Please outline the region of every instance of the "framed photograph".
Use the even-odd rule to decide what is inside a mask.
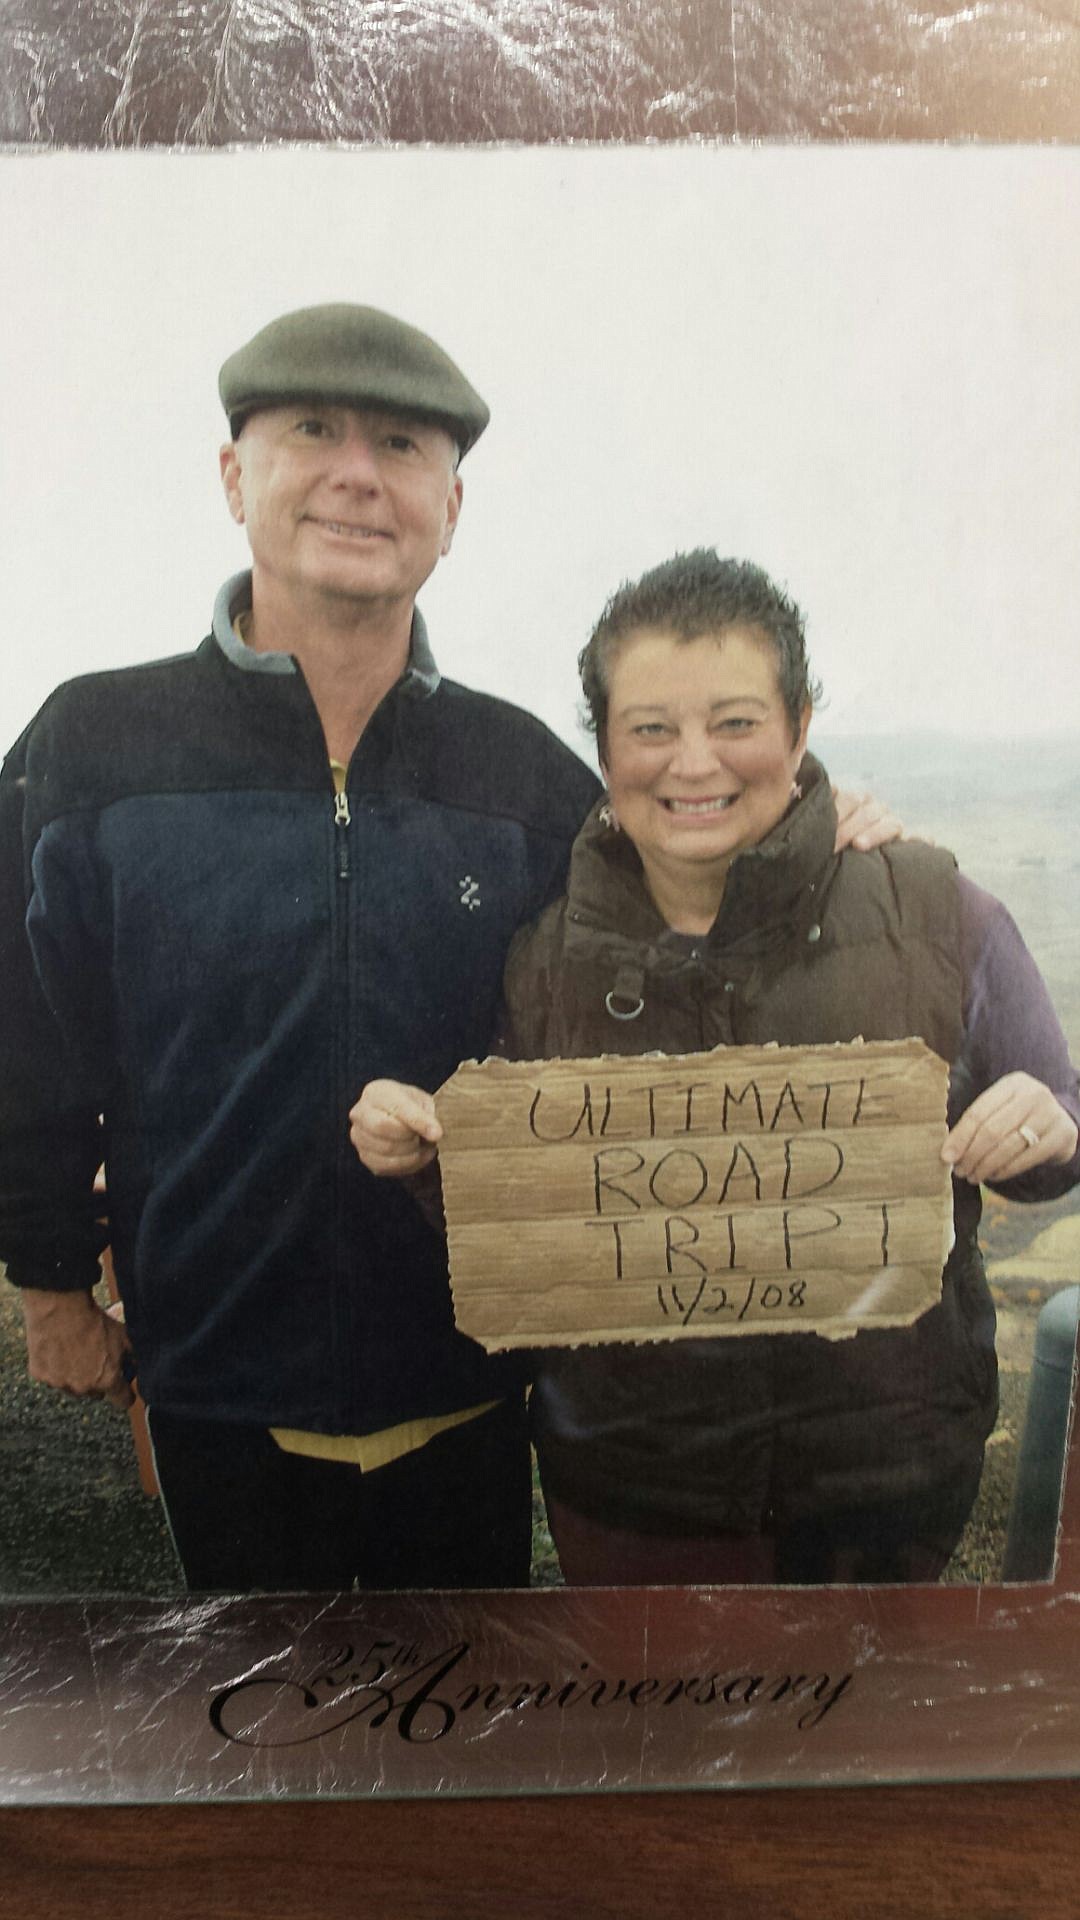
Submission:
[[[218,585],[246,561],[218,487],[218,365],[276,313],[326,300],[362,300],[413,321],[445,345],[492,406],[492,427],[463,465],[464,505],[455,547],[420,596],[441,671],[529,710],[587,759],[574,661],[612,588],[672,553],[706,545],[762,564],[805,610],[812,663],[826,690],[809,743],[835,779],[889,802],[1011,908],[1040,966],[1076,1058],[1080,1021],[1076,966],[1079,683],[1071,557],[1080,498],[1080,373],[1075,344],[1080,156],[1070,145],[1079,37],[1013,14],[992,29],[946,13],[932,31],[883,23],[870,4],[841,53],[822,9],[775,23],[665,8],[538,6],[526,29],[507,8],[423,29],[378,66],[387,28],[375,3],[300,50],[272,7],[243,14],[241,38],[215,36],[214,8],[127,37],[120,7],[70,25],[28,1],[5,9],[7,152],[0,161],[7,262],[4,414],[8,668],[0,702],[8,742],[65,678],[189,651],[206,634]],[[135,1489],[138,1462],[121,1417],[68,1403],[61,1433],[24,1377],[6,1301],[2,1439],[15,1468],[0,1499],[3,1633],[0,1800],[10,1805],[504,1794],[1070,1776],[1080,1757],[1076,1600],[1080,1589],[1080,1470],[1073,1459],[1040,1541],[1040,1578],[1004,1578],[1009,1512],[1042,1306],[1080,1280],[1080,1216],[1066,1196],[1045,1211],[989,1206],[985,1221],[1004,1387],[977,1524],[941,1585],[574,1588],[554,1583],[516,1592],[190,1598],[183,1592],[153,1496],[111,1492],[116,1458]]]

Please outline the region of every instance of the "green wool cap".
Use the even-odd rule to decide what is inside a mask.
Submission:
[[[448,430],[463,454],[474,444],[490,420],[489,409],[448,355],[423,332],[384,312],[370,307],[342,303],[317,306],[290,312],[269,323],[224,362],[219,375],[219,392],[234,438],[246,418],[255,410],[301,402],[385,408],[428,417]]]

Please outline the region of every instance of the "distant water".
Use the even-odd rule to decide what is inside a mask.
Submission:
[[[1023,740],[967,740],[930,732],[876,736],[832,735],[815,725],[810,743],[837,782],[868,789],[893,806],[913,832],[921,831],[955,853],[963,871],[1008,905],[1045,977],[1075,1059],[1080,1061],[1080,733]]]

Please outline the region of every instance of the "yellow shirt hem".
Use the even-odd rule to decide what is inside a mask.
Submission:
[[[334,1435],[281,1428],[270,1428],[271,1437],[283,1450],[309,1457],[355,1465],[365,1472],[372,1471],[424,1446],[439,1434],[476,1418],[500,1404],[497,1399],[456,1413],[409,1421],[370,1435]]]

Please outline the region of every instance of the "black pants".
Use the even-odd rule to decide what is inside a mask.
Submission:
[[[732,1585],[931,1584],[939,1580],[958,1543],[979,1490],[980,1462],[974,1461],[947,1481],[924,1489],[917,1500],[881,1501],[875,1505],[772,1520],[770,1530],[743,1534],[717,1532],[695,1536],[643,1532],[586,1516],[544,1482],[548,1522],[567,1585],[591,1586],[642,1585]]]
[[[524,1405],[514,1399],[437,1437],[415,1451],[372,1471],[287,1453],[263,1429],[183,1418],[150,1409],[149,1423],[163,1499],[188,1586],[194,1591],[349,1591],[355,1584],[364,1590],[528,1586],[531,1543],[531,1480]]]

